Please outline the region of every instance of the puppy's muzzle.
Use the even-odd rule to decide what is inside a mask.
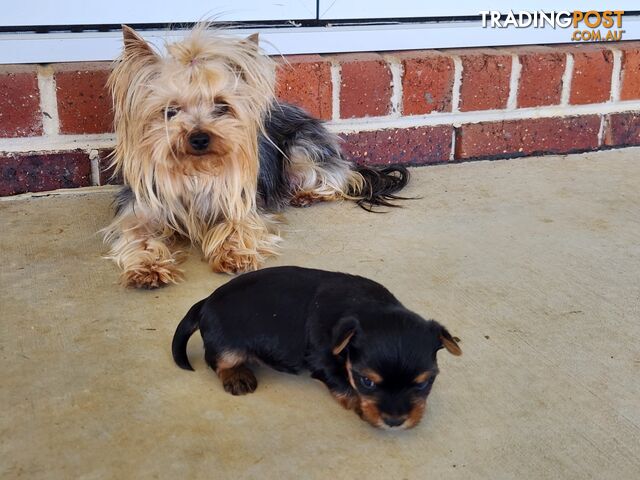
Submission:
[[[389,427],[397,427],[401,426],[406,422],[407,418],[407,416],[391,416],[383,415],[382,418],[385,424]]]
[[[208,133],[202,132],[195,132],[190,135],[188,139],[190,146],[197,152],[203,152],[209,147],[210,143],[210,137]]]

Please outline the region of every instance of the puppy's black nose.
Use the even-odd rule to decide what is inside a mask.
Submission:
[[[406,418],[407,417],[384,417],[383,419],[385,424],[389,426],[390,427],[396,427],[400,426],[405,422]]]
[[[205,150],[209,145],[210,141],[209,134],[202,132],[197,132],[189,135],[189,142],[191,146],[194,150],[200,151]]]

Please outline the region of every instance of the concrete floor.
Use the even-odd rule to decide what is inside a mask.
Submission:
[[[636,479],[640,471],[640,149],[583,155],[484,162],[415,169],[409,193],[424,197],[385,215],[372,215],[348,204],[319,205],[306,210],[291,210],[282,256],[268,265],[294,264],[359,273],[383,282],[410,308],[439,320],[462,339],[463,357],[439,353],[441,374],[430,397],[429,410],[422,424],[411,431],[394,433],[375,430],[340,408],[320,385],[305,376],[295,377],[260,369],[256,394],[238,399],[224,393],[216,377],[204,366],[198,334],[189,345],[195,374],[180,370],[171,362],[170,343],[175,326],[190,305],[230,278],[210,273],[196,254],[185,264],[187,282],[158,291],[128,291],[116,285],[116,267],[99,257],[105,250],[95,232],[109,222],[112,190],[75,191],[71,194],[0,202],[2,409],[0,413],[0,477],[33,479],[226,478],[532,479]]]

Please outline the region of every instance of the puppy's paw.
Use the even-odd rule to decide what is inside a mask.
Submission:
[[[224,390],[233,395],[243,395],[253,393],[257,387],[257,379],[251,370],[244,366],[239,366],[220,371],[219,375],[223,383]]]
[[[126,287],[144,289],[153,289],[165,286],[171,283],[178,283],[182,278],[182,271],[171,261],[167,261],[157,263],[141,264],[124,271],[121,277],[121,281]]]

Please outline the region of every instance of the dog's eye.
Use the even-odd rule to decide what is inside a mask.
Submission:
[[[417,383],[415,387],[417,391],[422,391],[427,390],[433,383],[435,379],[435,377],[431,377],[430,379],[424,382]]]
[[[360,376],[360,383],[363,388],[367,390],[371,390],[375,387],[375,383],[369,378],[365,376]]]
[[[178,114],[179,110],[177,107],[171,106],[166,108],[165,109],[164,114],[167,119],[170,119],[174,117]]]
[[[230,105],[225,102],[219,102],[221,103],[216,103],[216,104],[213,111],[212,112],[213,116],[221,116],[226,114],[230,112]]]

